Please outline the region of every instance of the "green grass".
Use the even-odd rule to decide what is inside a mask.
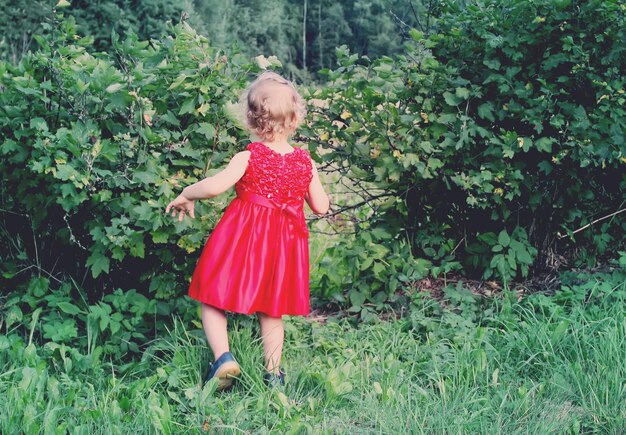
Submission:
[[[8,332],[0,338],[0,433],[121,433],[342,433],[351,434],[492,433],[496,434],[593,433],[621,434],[626,432],[626,286],[619,274],[610,279],[589,278],[584,284],[567,286],[552,296],[536,295],[517,303],[512,295],[482,303],[477,320],[463,323],[478,306],[439,310],[435,302],[417,297],[407,318],[355,326],[347,320],[323,323],[293,317],[287,320],[284,365],[288,375],[285,390],[267,390],[262,381],[262,354],[255,320],[239,316],[231,322],[232,350],[242,366],[242,378],[230,392],[217,393],[214,382],[201,386],[210,356],[200,329],[174,320],[167,335],[150,342],[139,359],[113,363],[109,356],[53,343],[29,343],[29,333]]]

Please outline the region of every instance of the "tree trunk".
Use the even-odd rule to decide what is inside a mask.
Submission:
[[[322,33],[321,14],[321,10],[322,0],[319,0],[318,7],[318,33],[319,55],[319,69],[323,69],[324,68],[323,61],[323,40]]]
[[[307,68],[306,59],[306,32],[307,12],[308,0],[304,0],[303,26],[302,36],[303,52],[303,58],[302,65],[305,70]]]

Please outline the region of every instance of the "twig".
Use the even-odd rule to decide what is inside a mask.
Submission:
[[[36,238],[35,232],[33,227],[31,224],[31,230],[33,238],[33,244],[35,252],[35,258],[36,264],[38,268],[40,271],[41,273],[41,264],[39,260],[37,243]]]
[[[582,231],[598,222],[623,212],[626,211],[626,208],[622,209],[610,214],[597,219],[586,225],[572,232],[571,235],[575,234],[581,231]],[[557,234],[558,239],[562,239],[568,236],[568,234],[562,235],[559,231]]]
[[[355,204],[348,206],[344,206],[337,210],[326,214],[322,216],[313,217],[311,220],[313,221],[325,219],[347,211],[353,209],[358,208],[364,205],[369,205],[370,201],[384,197],[393,196],[393,193],[386,193],[384,194],[376,195]]]
[[[0,208],[0,212],[12,214],[19,216],[25,217],[27,218],[31,217],[29,215],[20,213],[5,209]]]
[[[208,160],[206,164],[203,172],[203,176],[206,177],[206,174],[212,162],[213,156],[214,156],[218,141],[219,137],[220,125],[218,124],[216,130],[215,128],[215,132],[213,140],[213,147],[211,155]]]
[[[87,250],[74,235],[74,234],[70,225],[68,221],[68,215],[66,212],[63,217],[64,220],[69,231],[70,238],[70,242],[71,241],[75,243],[81,248],[84,250]]]
[[[450,255],[454,254],[454,253],[463,242],[465,239],[465,235],[458,243],[455,247],[451,252]]]
[[[39,266],[34,264],[25,267],[16,272],[15,275],[21,274],[21,273],[34,268],[38,270],[39,273],[43,272],[43,273],[60,284],[64,283],[58,278],[46,270]]]
[[[415,19],[418,26],[419,26],[423,33],[427,34],[428,33],[427,30],[422,24],[420,20],[419,15],[416,10],[414,6],[412,1],[409,2],[409,3]]]

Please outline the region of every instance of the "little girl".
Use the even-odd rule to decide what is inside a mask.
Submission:
[[[190,283],[189,296],[201,302],[203,326],[215,359],[207,379],[218,377],[220,390],[229,387],[240,373],[239,366],[229,351],[225,310],[246,314],[257,313],[260,323],[264,357],[267,373],[263,376],[268,385],[284,384],[284,374],[280,367],[284,336],[282,315],[305,315],[309,313],[309,268],[308,233],[303,210],[304,199],[316,214],[325,214],[329,207],[329,200],[320,182],[318,173],[307,151],[290,146],[288,139],[305,118],[305,104],[293,84],[276,73],[264,72],[250,85],[242,99],[246,107],[246,122],[248,129],[263,141],[250,143],[246,151],[238,152],[221,172],[187,187],[165,210],[180,220],[187,214],[194,218],[194,200],[216,197],[235,184],[237,196],[230,204],[209,238],[198,262]]]

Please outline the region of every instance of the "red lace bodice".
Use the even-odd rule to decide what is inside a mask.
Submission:
[[[251,153],[245,173],[236,185],[237,191],[243,190],[258,194],[278,203],[298,205],[302,204],[312,178],[312,162],[308,152],[300,148],[296,148],[292,152],[282,155],[260,142],[250,143],[247,148]]]

